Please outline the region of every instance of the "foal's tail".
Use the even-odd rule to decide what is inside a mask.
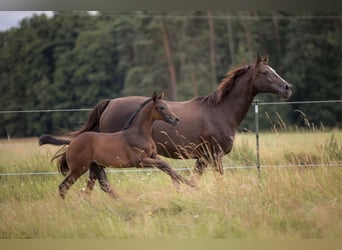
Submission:
[[[106,108],[111,100],[110,99],[106,99],[101,101],[94,107],[94,108],[91,112],[86,123],[78,130],[71,132],[70,132],[65,135],[71,136],[69,137],[74,138],[79,135],[85,132],[90,131],[98,131],[99,129],[99,124],[100,118],[103,112]],[[60,145],[64,145],[69,144],[71,140],[59,139],[54,137],[50,135],[45,134],[39,137],[39,144],[40,146],[45,144]]]
[[[51,160],[51,161],[55,160],[59,160],[57,162],[58,169],[60,173],[64,176],[66,176],[67,175],[69,171],[69,167],[66,160],[66,151],[67,147],[62,147],[61,149],[57,151],[57,152]]]

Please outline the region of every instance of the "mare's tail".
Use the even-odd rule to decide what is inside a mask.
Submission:
[[[80,129],[73,132],[72,132],[66,134],[72,138],[73,138],[85,132],[90,131],[98,131],[99,129],[99,123],[101,115],[108,105],[110,101],[110,99],[106,99],[101,101],[94,107],[89,116],[87,121]],[[59,139],[54,137],[50,135],[45,134],[39,137],[39,145],[49,144],[56,145],[64,145],[69,144],[71,140]]]
[[[54,156],[51,160],[51,161],[55,160],[59,160],[57,162],[58,169],[60,173],[64,176],[66,176],[67,175],[69,171],[69,167],[66,160],[66,147],[62,147]]]
[[[39,144],[40,146],[45,144],[60,145],[65,145],[70,144],[70,140],[60,139],[59,139],[47,134],[44,134],[39,137]]]

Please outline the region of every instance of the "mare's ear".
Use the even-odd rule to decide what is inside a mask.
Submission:
[[[262,59],[259,53],[257,54],[256,65],[258,65],[261,61]]]
[[[164,99],[164,92],[163,92],[159,95],[158,95],[157,99],[160,100]]]
[[[269,59],[269,55],[267,55],[263,58],[263,62],[266,64],[268,64]]]
[[[151,98],[153,102],[155,102],[157,98],[157,94],[156,91],[154,91]]]

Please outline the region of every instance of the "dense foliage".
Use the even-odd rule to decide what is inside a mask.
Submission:
[[[294,90],[292,100],[330,100],[342,98],[341,82],[342,78],[342,49],[341,45],[342,19],[340,13],[251,12],[173,12],[163,13],[134,11],[126,13],[100,12],[95,16],[85,12],[55,12],[53,17],[38,15],[21,21],[20,26],[0,33],[0,89],[1,95],[0,110],[64,109],[73,108],[91,108],[104,98],[113,98],[130,95],[150,95],[153,90],[165,91],[168,100],[186,100],[198,95],[204,95],[214,90],[227,71],[236,65],[252,62],[257,53],[268,54],[273,68],[289,82],[293,84]],[[87,118],[88,112],[55,112],[53,113],[26,113],[0,114],[0,136],[32,136],[47,132],[55,132],[59,129],[77,129]],[[261,121],[261,128],[269,128],[272,124],[272,116],[279,113],[283,120],[299,125],[303,124],[303,112],[313,123],[333,127],[342,125],[342,104],[303,105],[263,106]],[[240,128],[254,129],[254,117],[249,114]],[[278,97],[271,95],[259,95],[258,99],[264,101],[277,101]]]

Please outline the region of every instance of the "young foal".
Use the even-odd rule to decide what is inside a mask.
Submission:
[[[155,91],[151,98],[143,102],[137,111],[130,117],[122,131],[114,133],[105,133],[89,132],[83,133],[73,139],[68,147],[61,153],[55,156],[53,159],[59,158],[58,164],[59,169],[63,175],[67,175],[59,186],[59,194],[64,199],[68,189],[74,184],[76,180],[88,170],[94,163],[117,168],[130,167],[156,167],[169,175],[176,184],[181,182],[192,185],[173,170],[168,164],[157,157],[156,145],[152,138],[152,125],[155,120],[163,120],[175,126],[179,121],[178,117],[169,110],[165,102],[161,100],[163,95],[157,96]],[[102,189],[115,197],[118,196],[111,187],[106,177],[100,184]],[[90,178],[87,187],[87,191],[91,191],[93,185]]]

